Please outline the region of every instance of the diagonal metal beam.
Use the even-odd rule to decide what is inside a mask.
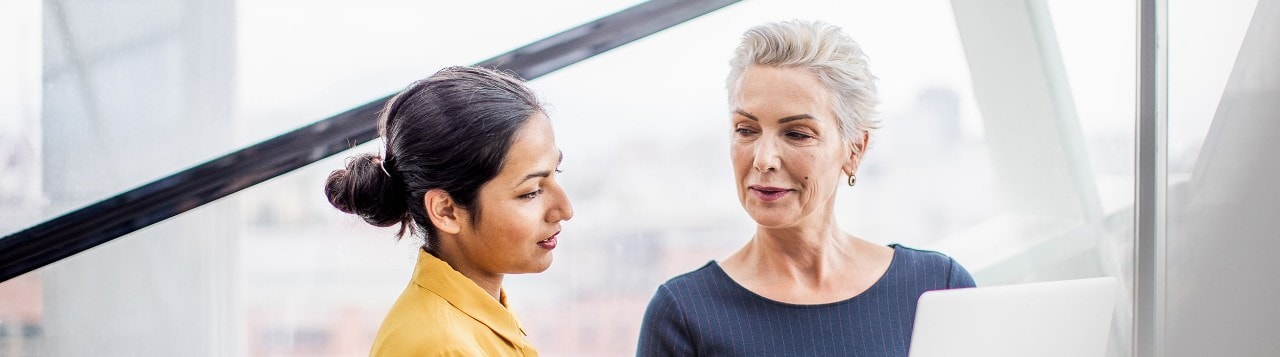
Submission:
[[[342,113],[203,163],[41,223],[0,239],[0,283],[7,280],[94,247],[304,166],[376,138],[376,117],[390,94]],[[476,65],[512,71],[521,77],[530,80],[732,4],[740,0],[652,0],[559,33],[481,62]]]

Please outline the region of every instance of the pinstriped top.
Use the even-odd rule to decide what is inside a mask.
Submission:
[[[800,305],[775,301],[756,294],[736,283],[713,261],[696,270],[673,278],[660,286],[649,304],[642,323],[637,356],[907,356],[917,300],[925,291],[976,286],[970,274],[950,257],[936,252],[914,249],[895,244],[892,261],[883,276],[864,292],[850,299],[826,304]]]

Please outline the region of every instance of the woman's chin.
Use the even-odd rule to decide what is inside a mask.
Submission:
[[[795,216],[779,212],[774,212],[768,211],[762,212],[759,210],[748,212],[752,219],[760,226],[766,228],[778,228],[794,224],[796,220]]]
[[[546,263],[544,264],[539,265],[533,273],[540,273],[545,271],[550,268],[550,267],[552,263],[552,259],[548,256]]]
[[[524,265],[516,274],[531,274],[545,272],[552,264],[553,258],[550,252],[546,252],[545,256],[538,257]]]

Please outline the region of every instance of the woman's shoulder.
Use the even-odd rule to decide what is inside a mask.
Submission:
[[[449,311],[441,308],[447,305],[447,301],[415,285],[411,284],[397,298],[388,312],[386,320],[394,321],[406,318],[414,320],[420,320],[424,318],[438,319],[447,317]]]
[[[723,271],[715,261],[708,261],[706,264],[694,270],[672,277],[662,284],[663,286],[680,285],[695,285],[704,283],[708,281],[716,279],[718,275],[724,275]]]
[[[426,320],[431,321],[446,321],[453,320],[460,312],[446,300],[437,294],[414,283],[410,283],[397,299],[388,313],[386,321],[395,322],[399,320],[418,321]]]
[[[475,346],[464,343],[466,336],[448,336],[454,334],[447,330],[439,330],[437,334],[425,334],[418,331],[412,331],[408,329],[403,329],[376,339],[370,351],[370,356],[470,356],[483,355],[483,351]]]
[[[392,307],[377,334],[370,352],[370,356],[483,356],[506,355],[515,350],[503,338],[481,323],[451,305],[447,301],[429,293],[423,294],[406,294]]]
[[[419,311],[409,313],[393,310],[376,336],[370,354],[372,356],[452,356],[479,355],[481,351],[476,348],[474,332],[469,329],[449,328],[457,327],[446,314],[423,313]]]
[[[937,251],[915,248],[895,243],[888,245],[895,250],[894,259],[896,261],[900,260],[913,264],[940,265],[948,265],[953,263],[954,259],[943,253]]]
[[[710,261],[699,268],[673,277],[659,286],[660,293],[664,290],[669,294],[676,295],[684,295],[695,293],[704,292],[709,289],[721,289],[729,287],[728,283],[732,282],[716,261]]]
[[[951,257],[943,253],[930,250],[909,247],[899,244],[890,244],[895,251],[893,260],[889,271],[898,277],[913,281],[936,281],[944,288],[969,287],[974,286],[973,280],[967,270]]]

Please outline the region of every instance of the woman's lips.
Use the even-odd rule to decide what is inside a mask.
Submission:
[[[559,233],[558,231],[550,237],[541,241],[536,244],[545,249],[550,250],[554,249],[557,245],[558,242],[557,237]]]
[[[753,186],[755,185],[749,187],[749,189],[757,198],[767,202],[775,201],[784,197],[788,193],[793,190],[774,187],[762,186]]]

